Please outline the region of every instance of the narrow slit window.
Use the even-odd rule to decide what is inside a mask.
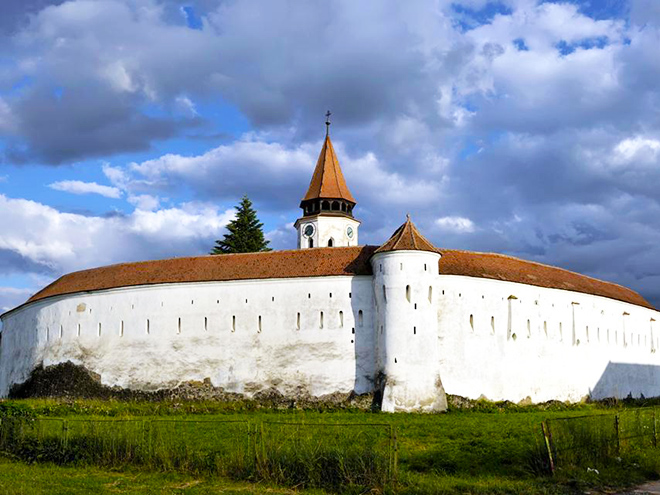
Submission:
[[[359,310],[358,315],[358,326],[361,327],[363,326],[363,311],[361,310]]]
[[[232,315],[232,332],[235,332],[236,328],[236,316],[234,315]]]
[[[262,317],[260,314],[258,317],[258,332],[261,333],[262,331]]]
[[[425,262],[424,266],[424,270],[427,271],[427,265]]]
[[[495,334],[495,320],[494,316],[491,316],[491,330],[492,334]]]
[[[433,290],[432,286],[429,286],[428,291],[428,299],[429,303],[432,303],[433,291]]]
[[[387,301],[387,297],[386,288],[384,284],[382,287],[383,297],[383,299],[386,303]]]
[[[120,325],[120,337],[123,337],[124,333],[124,322],[125,321],[121,320]]]
[[[150,333],[150,321],[148,318],[146,321],[146,334],[149,335]]]
[[[301,326],[301,315],[298,311],[296,319],[296,330],[300,330]]]
[[[344,316],[343,311],[339,311],[339,316],[340,328],[343,328],[344,326]]]
[[[48,342],[50,335],[50,329],[48,325],[47,327],[46,331],[47,330],[46,334],[47,340]]]
[[[531,337],[531,323],[529,319],[527,321],[527,328],[528,338]]]
[[[319,327],[321,329],[323,329],[324,325],[324,316],[323,311],[320,312]]]
[[[181,332],[181,319],[179,316],[177,326],[177,334],[180,334]]]
[[[411,289],[410,285],[407,285],[406,288],[406,298],[408,302],[411,302]]]
[[[416,326],[414,326],[413,329],[414,335],[416,335]]]
[[[80,322],[77,326],[77,336],[80,336],[81,334],[81,326]]]
[[[102,330],[102,326],[100,322],[98,324],[98,336],[101,336]]]
[[[400,263],[400,270],[403,270],[403,263]]]
[[[546,337],[548,336],[547,321],[544,321],[543,325],[544,329],[544,332]]]
[[[472,331],[474,331],[474,318],[472,314],[470,314],[469,319],[470,326]]]
[[[63,325],[60,325],[59,328],[59,338],[62,338],[63,336]]]
[[[208,317],[204,317],[204,330],[207,331],[208,331]]]

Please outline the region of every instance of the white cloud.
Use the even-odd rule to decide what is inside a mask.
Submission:
[[[204,254],[208,252],[226,224],[235,214],[234,210],[221,211],[216,206],[200,203],[186,203],[175,207],[153,211],[136,210],[128,215],[117,215],[105,217],[64,213],[40,203],[23,199],[15,199],[0,195],[0,230],[3,234],[0,238],[0,267],[3,257],[17,257],[29,266],[27,272],[57,275],[75,270],[125,261],[150,259],[183,255]]]
[[[28,299],[32,295],[33,291],[29,289],[9,287],[0,287],[0,314],[9,310]]]
[[[443,230],[451,231],[459,233],[471,233],[475,231],[475,226],[473,222],[468,218],[457,216],[447,216],[436,219],[435,224]]]
[[[56,182],[50,184],[49,187],[55,190],[81,195],[84,194],[98,194],[105,197],[117,199],[121,197],[122,193],[118,188],[104,185],[100,185],[95,182],[86,182],[75,180],[65,180]]]
[[[660,154],[660,140],[638,136],[632,138],[628,138],[621,141],[614,147],[614,160],[620,164],[629,164],[633,166],[637,164],[655,164]]]

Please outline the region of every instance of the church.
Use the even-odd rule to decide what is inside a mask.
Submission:
[[[441,411],[447,408],[446,394],[517,402],[580,401],[588,398],[660,396],[659,313],[641,295],[627,288],[562,269],[503,255],[446,249],[434,245],[420,233],[409,217],[381,246],[359,245],[359,220],[353,215],[357,202],[346,183],[330,137],[327,133],[310,184],[300,203],[303,215],[295,222],[297,250],[179,258],[127,263],[90,269],[64,275],[19,306],[0,316],[3,326],[0,336],[0,396],[7,397],[12,387],[26,382],[35,368],[71,361],[100,377],[102,384],[134,390],[170,390],[186,382],[208,380],[214,387],[248,397],[270,390],[287,397],[371,394],[383,411]]]

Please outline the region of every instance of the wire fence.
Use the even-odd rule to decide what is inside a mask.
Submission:
[[[29,461],[46,461],[61,464],[91,464],[104,467],[141,466],[151,469],[223,475],[239,479],[264,480],[287,485],[318,487],[335,490],[351,485],[378,487],[394,482],[397,474],[398,448],[395,427],[387,424],[327,424],[225,420],[120,419],[13,418],[0,419],[0,452]]]
[[[658,442],[657,419],[658,413],[655,407],[625,410],[614,413],[548,419],[542,423],[542,428],[550,470],[553,472],[558,466],[593,466],[606,463],[632,450],[657,447]]]

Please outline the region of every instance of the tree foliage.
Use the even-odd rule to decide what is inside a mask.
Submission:
[[[264,238],[263,225],[259,220],[250,200],[245,194],[236,209],[237,213],[235,219],[229,222],[227,226],[228,233],[224,235],[224,239],[217,241],[210,254],[244,253],[249,252],[271,251],[272,250],[268,247],[269,241]]]

